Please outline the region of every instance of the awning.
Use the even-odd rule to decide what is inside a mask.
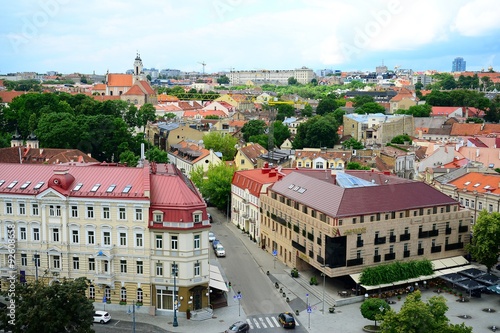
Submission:
[[[462,256],[458,256],[454,257],[446,258],[434,260],[431,262],[434,270],[440,270],[440,269],[453,267],[465,265],[470,263]]]
[[[209,286],[213,288],[227,292],[228,290],[227,286],[224,280],[220,271],[219,267],[214,265],[209,265],[209,278],[210,276]]]
[[[357,285],[358,284],[360,283],[360,279],[361,273],[356,273],[354,274],[350,274],[350,276],[354,281]]]

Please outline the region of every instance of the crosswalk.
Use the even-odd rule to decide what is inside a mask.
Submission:
[[[281,327],[278,320],[277,316],[267,317],[257,317],[247,318],[246,320],[249,325],[251,329],[263,329],[268,328]],[[297,320],[296,322],[296,326],[300,326],[299,322]]]

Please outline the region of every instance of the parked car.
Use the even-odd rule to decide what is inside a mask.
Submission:
[[[215,251],[217,257],[225,257],[226,254],[225,251],[224,247],[219,243],[216,248]]]
[[[248,323],[242,321],[238,321],[230,326],[228,330],[225,331],[225,333],[248,333],[250,328]]]
[[[93,317],[93,322],[97,322],[103,324],[109,322],[111,319],[111,317],[109,313],[105,311],[95,311]]]
[[[220,242],[218,239],[214,239],[212,242],[213,249],[215,250],[217,246]]]
[[[213,221],[213,219],[210,213],[208,213],[209,222],[212,223]]]
[[[290,312],[283,312],[278,315],[278,320],[283,328],[295,328],[296,324],[294,317]]]
[[[209,242],[211,242],[215,240],[216,238],[214,233],[210,231],[208,234],[209,236],[208,235],[209,239]]]

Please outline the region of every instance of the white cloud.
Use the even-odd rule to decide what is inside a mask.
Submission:
[[[475,0],[468,2],[461,7],[458,12],[454,22],[451,26],[451,31],[456,31],[462,35],[467,36],[480,36],[489,34],[500,29],[500,10],[498,10],[498,0]]]

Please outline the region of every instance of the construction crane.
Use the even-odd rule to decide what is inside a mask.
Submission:
[[[200,63],[203,67],[202,75],[204,76],[205,74],[205,68],[206,64],[203,60],[203,62],[199,62],[199,65]]]

